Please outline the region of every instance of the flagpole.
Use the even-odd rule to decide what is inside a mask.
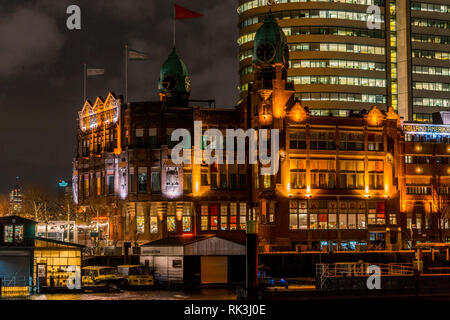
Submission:
[[[173,13],[174,11],[173,24],[173,45],[175,48],[176,44],[176,6],[175,8],[176,1],[174,0]]]
[[[128,101],[128,44],[126,44],[125,47],[125,103],[129,102]]]
[[[87,98],[87,65],[85,62],[83,65],[84,68],[83,71],[83,104],[86,102]]]

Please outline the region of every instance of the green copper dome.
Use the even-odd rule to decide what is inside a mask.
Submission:
[[[286,37],[282,29],[281,29],[271,11],[268,14],[264,20],[262,26],[257,31],[254,38],[253,59],[253,63],[286,63],[289,59],[289,49]]]
[[[162,66],[160,71],[159,86],[159,92],[185,93],[190,92],[190,82],[188,70],[185,64],[179,56],[176,51],[175,46],[167,59]]]

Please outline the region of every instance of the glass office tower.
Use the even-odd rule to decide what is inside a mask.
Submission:
[[[286,35],[290,48],[290,67],[287,80],[294,82],[297,98],[316,115],[328,115],[347,116],[350,110],[357,112],[363,109],[368,110],[375,105],[384,111],[387,106],[392,106],[407,121],[432,121],[431,113],[448,108],[450,95],[449,87],[450,49],[448,42],[450,35],[449,22],[450,24],[449,5],[444,4],[447,0],[426,0],[420,1],[398,0],[278,0],[272,6],[272,11]],[[248,86],[253,80],[253,72],[251,56],[254,36],[270,8],[268,0],[239,0],[238,10],[239,20],[240,99],[245,98]],[[380,8],[378,17],[368,14],[368,8],[374,5]]]

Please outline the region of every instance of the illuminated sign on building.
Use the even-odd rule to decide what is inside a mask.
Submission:
[[[63,180],[59,180],[58,186],[61,188],[64,188],[68,186],[68,183],[67,182]]]
[[[450,135],[450,125],[440,125],[420,124],[404,124],[403,127],[404,132],[410,134],[437,134]]]

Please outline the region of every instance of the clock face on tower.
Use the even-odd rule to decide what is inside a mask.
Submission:
[[[257,56],[259,60],[264,62],[268,62],[272,61],[275,55],[275,49],[273,45],[269,43],[264,43],[260,45],[259,45],[256,51]]]
[[[165,76],[162,81],[162,85],[163,89],[167,91],[171,91],[175,89],[177,86],[178,82],[176,76],[169,74]]]

